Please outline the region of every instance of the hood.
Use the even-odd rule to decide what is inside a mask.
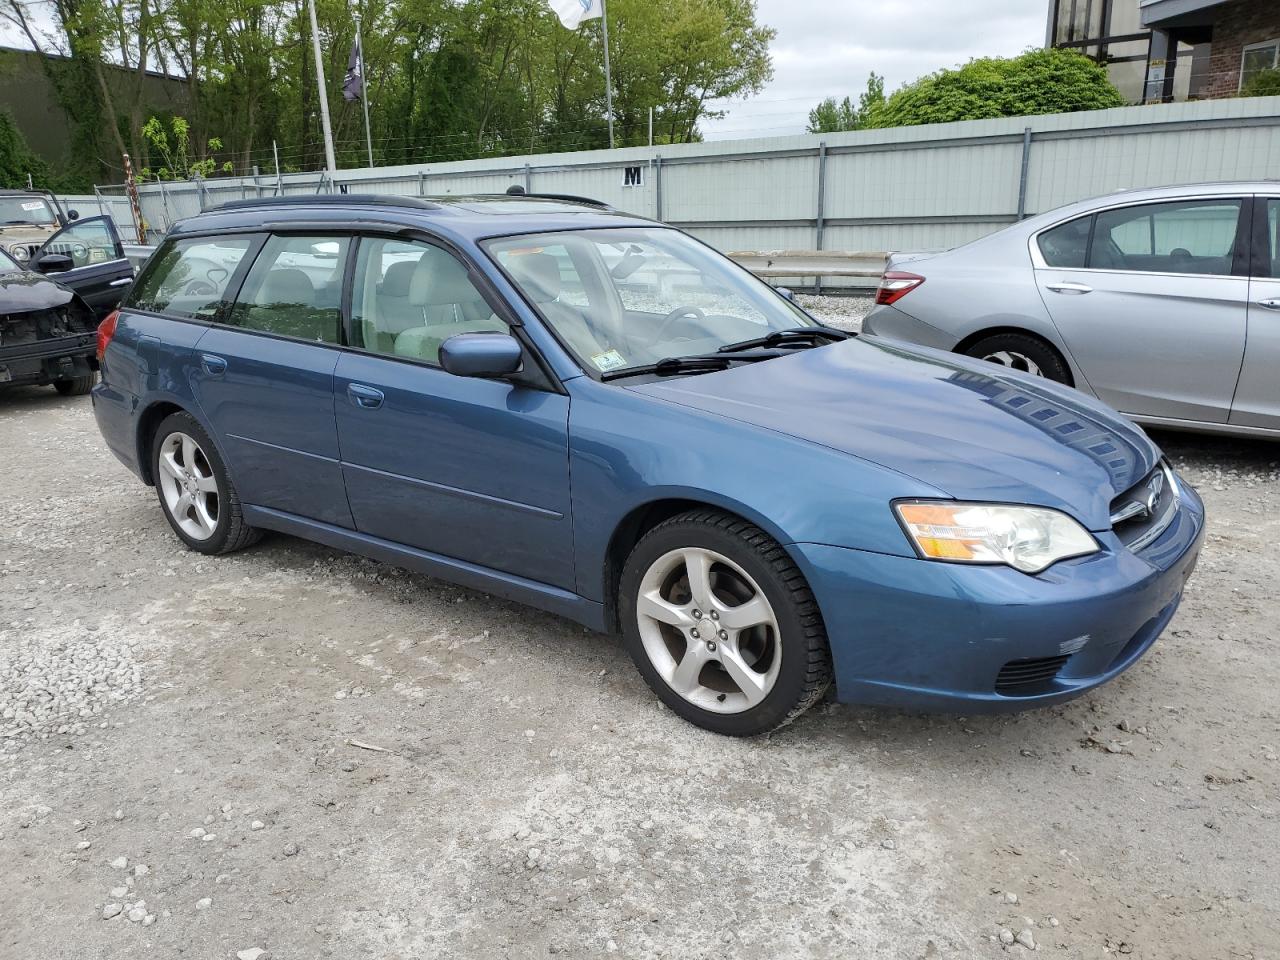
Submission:
[[[713,373],[645,383],[628,388],[658,398],[781,432],[870,461],[928,484],[956,499],[1034,504],[1063,510],[1094,530],[1108,530],[1111,500],[1143,478],[1158,463],[1160,452],[1138,427],[1081,393],[1029,377],[999,372],[988,364],[940,352],[911,348],[875,338],[861,338]]]
[[[73,291],[49,278],[35,272],[23,271],[19,272],[0,273],[0,314],[17,314],[59,307],[79,299]]]

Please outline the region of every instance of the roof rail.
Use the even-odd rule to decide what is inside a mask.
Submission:
[[[526,193],[522,191],[518,193],[492,194],[486,194],[481,196],[509,199],[530,199],[555,200],[585,205],[608,211],[615,211],[612,206],[602,201],[578,195],[555,193]]]
[[[382,194],[309,194],[277,196],[228,201],[209,209],[214,210],[229,210],[246,209],[270,206],[316,206],[339,205],[364,206],[392,206],[428,210],[442,209],[436,203],[417,197]]]

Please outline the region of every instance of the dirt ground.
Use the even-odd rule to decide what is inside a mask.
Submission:
[[[1205,960],[1280,957],[1280,517],[1280,445],[1171,435],[1157,438],[1206,500],[1211,522],[1206,548],[1181,612],[1152,653],[1119,680],[1067,706],[1004,718],[907,715],[824,703],[778,735],[740,743],[698,731],[660,708],[615,641],[546,614],[279,535],[235,556],[208,560],[185,550],[165,524],[154,497],[104,450],[86,399],[60,399],[50,388],[0,392],[0,860],[7,878],[0,914],[0,956],[6,959],[375,957],[984,958],[1038,950],[1054,956]]]

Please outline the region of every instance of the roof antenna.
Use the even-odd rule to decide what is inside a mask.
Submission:
[[[524,187],[518,184],[512,184],[506,191],[506,195],[513,196],[526,196],[526,191]]]

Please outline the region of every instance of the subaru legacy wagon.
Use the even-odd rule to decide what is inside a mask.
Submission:
[[[601,631],[618,632],[649,687],[681,717],[724,735],[756,735],[787,723],[833,687],[840,701],[956,711],[1013,709],[1062,702],[1112,678],[1141,658],[1174,615],[1203,540],[1203,505],[1141,430],[1098,402],[1068,388],[973,359],[833,330],[814,321],[787,297],[683,232],[594,203],[559,197],[394,198],[347,196],[238,201],[175,225],[97,338],[103,377],[91,396],[108,447],[157,494],[172,531],[191,549],[214,555],[250,546],[265,529],[298,536],[534,605]]]

